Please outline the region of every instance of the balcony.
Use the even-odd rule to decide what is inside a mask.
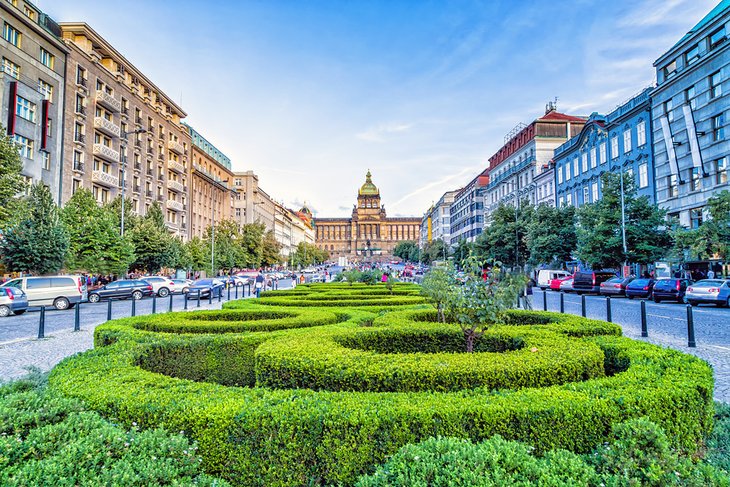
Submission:
[[[119,137],[121,132],[120,127],[113,122],[103,117],[94,117],[94,127],[98,130],[104,133],[113,137]]]
[[[95,96],[96,102],[100,104],[110,110],[116,113],[121,112],[121,101],[117,100],[111,95],[102,90],[97,90]]]
[[[170,160],[169,159],[167,165],[169,169],[179,173],[183,174],[185,173],[185,169],[184,165],[176,161]]]
[[[185,192],[184,191],[184,185],[178,181],[172,180],[168,180],[168,188],[179,193]]]
[[[184,205],[180,202],[174,200],[168,199],[166,202],[166,207],[171,210],[180,212],[184,211]]]
[[[119,186],[119,182],[118,178],[108,173],[97,170],[92,171],[92,182],[100,184],[109,187],[113,187],[115,188]]]
[[[174,140],[170,140],[169,142],[168,140],[168,149],[180,155],[184,155],[184,146],[178,142]]]
[[[111,162],[119,162],[120,155],[119,152],[113,149],[102,144],[93,144],[93,155],[94,155]]]

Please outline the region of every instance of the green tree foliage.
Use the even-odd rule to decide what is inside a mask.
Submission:
[[[5,267],[12,272],[30,272],[34,274],[45,274],[56,273],[63,267],[69,247],[69,238],[65,228],[59,217],[59,211],[53,200],[49,189],[41,183],[32,186],[27,203],[29,208],[27,217],[6,230],[4,237],[0,242],[0,249]]]
[[[179,259],[179,247],[173,242],[176,238],[171,235],[164,222],[164,218],[160,205],[156,202],[150,206],[145,216],[135,221],[129,231],[135,250],[135,261],[131,267],[151,273],[159,272],[164,267],[173,267]]]
[[[262,248],[262,264],[265,266],[273,266],[282,263],[282,257],[281,252],[282,246],[276,239],[273,231],[269,230],[263,235]]]
[[[236,268],[244,268],[249,261],[249,257],[244,244],[244,236],[240,229],[239,224],[231,219],[218,222],[215,226],[214,239],[215,261],[215,268],[212,272],[222,271],[226,272]],[[203,240],[207,245],[208,269],[209,267],[212,238],[213,227],[209,226],[206,230]]]
[[[241,242],[246,256],[245,265],[241,267],[254,268],[259,268],[262,264],[264,251],[263,244],[263,238],[266,232],[265,224],[257,222],[255,223],[243,225]]]
[[[472,253],[474,249],[474,244],[462,239],[457,244],[454,249],[453,255],[453,259],[455,266],[461,268],[464,262]]]
[[[624,174],[625,225],[626,230],[627,254],[623,252],[621,228],[621,178],[620,174],[606,173],[602,175],[603,195],[602,200],[586,205],[577,210],[578,220],[576,255],[592,268],[616,268],[624,262],[647,264],[663,258],[670,243],[670,237],[665,227],[665,212],[649,203],[648,197],[637,197],[635,183],[628,174]]]
[[[529,257],[529,262],[534,265],[545,264],[558,264],[562,267],[566,261],[572,260],[572,252],[576,249],[577,239],[575,223],[575,208],[571,206],[565,206],[561,208],[556,208],[546,204],[542,204],[536,207],[527,226],[526,241]]]
[[[491,223],[477,239],[474,245],[476,255],[482,260],[502,262],[506,266],[513,267],[524,265],[529,257],[526,236],[528,227],[533,218],[534,208],[525,199],[518,208],[507,204],[500,204],[492,214]]]
[[[112,207],[99,207],[90,190],[82,189],[74,194],[61,211],[61,217],[66,227],[70,241],[66,268],[73,271],[86,271],[91,273],[123,275],[128,270],[129,266],[134,260],[134,247],[130,241],[121,237],[118,218]]]
[[[196,271],[206,270],[210,269],[210,242],[206,242],[197,235],[183,244],[182,248],[181,257],[177,265],[178,268]]]
[[[300,242],[290,258],[293,267],[306,267],[322,263],[329,259],[329,253],[325,250],[319,248],[315,245],[304,242]]]
[[[421,285],[421,294],[431,300],[436,306],[438,314],[438,320],[445,323],[446,321],[444,308],[456,284],[453,265],[450,261],[446,261],[431,268],[425,275]]]
[[[445,260],[448,258],[448,245],[441,239],[436,239],[426,243],[421,251],[420,258],[421,262],[428,265],[436,261]]]
[[[18,148],[10,138],[6,136],[4,128],[0,124],[0,231],[4,230],[9,223],[17,217],[20,212],[22,202],[17,196],[26,189],[26,184],[21,174],[23,166],[19,155]]]
[[[675,244],[675,252],[682,256],[685,250],[689,250],[691,254],[701,259],[706,259],[717,256],[725,262],[730,256],[730,191],[725,190],[710,198],[707,202],[707,210],[711,218],[706,221],[697,229],[689,229],[679,226],[672,232]]]
[[[393,251],[393,255],[400,258],[405,261],[410,262],[418,262],[420,253],[417,243],[413,241],[402,241],[397,244]]]

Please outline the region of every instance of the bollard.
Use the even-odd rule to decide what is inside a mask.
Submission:
[[[227,288],[227,300],[230,301],[231,299],[231,288],[229,285]]]
[[[44,338],[45,326],[45,319],[46,307],[42,305],[40,312],[39,326],[38,333],[38,339],[40,339]]]
[[[644,337],[648,337],[647,321],[646,308],[646,301],[642,300],[640,304],[641,318],[641,336]]]
[[[546,311],[547,311],[547,293],[545,289],[543,292],[543,310]]]
[[[169,298],[169,306],[168,311],[171,312],[173,311],[173,295],[174,294],[170,293]]]
[[[107,319],[107,321],[110,321],[112,318],[112,299],[110,298],[108,302]]]
[[[238,299],[239,286],[237,285],[236,284],[235,291],[235,299]]]
[[[564,293],[562,290],[560,293],[560,313],[564,313],[565,312],[564,301]]]
[[[694,328],[693,315],[693,311],[692,307],[689,303],[687,306],[687,315],[688,337],[688,347],[695,348],[696,346]]]
[[[218,296],[218,302],[220,303],[222,299],[222,289],[219,289]]]
[[[156,304],[157,296],[155,295],[153,295],[152,304],[152,314],[155,314],[156,312]]]
[[[74,331],[80,331],[80,308],[81,304],[80,302],[76,304],[75,309],[74,327]]]
[[[520,307],[520,299],[521,297],[518,293],[516,304],[516,308],[519,309]]]
[[[581,295],[581,313],[582,317],[586,317],[586,297],[585,295]]]
[[[209,296],[208,303],[210,305],[212,304],[213,292],[213,288],[210,288],[209,292]]]
[[[184,299],[184,310],[188,310],[188,305],[189,295],[188,293],[184,293],[183,295]]]
[[[132,317],[136,316],[136,300],[132,297],[131,311],[131,315]]]
[[[200,306],[201,292],[202,291],[198,290],[197,297],[197,305],[198,309]]]
[[[608,322],[612,322],[612,317],[611,300],[610,296],[607,296],[606,301],[606,310],[607,320]]]

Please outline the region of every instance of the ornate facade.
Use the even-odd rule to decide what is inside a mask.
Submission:
[[[314,218],[315,244],[330,253],[330,259],[345,257],[352,261],[367,262],[379,262],[393,259],[393,250],[398,243],[404,241],[418,242],[421,217],[388,218],[377,187],[373,184],[369,170],[365,182],[358,191],[357,203],[353,209],[351,218]]]

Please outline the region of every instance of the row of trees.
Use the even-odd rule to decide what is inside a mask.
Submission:
[[[7,272],[55,273],[62,269],[72,272],[122,275],[130,271],[154,273],[164,268],[172,268],[206,272],[277,265],[281,263],[280,246],[272,233],[261,223],[240,226],[233,220],[220,221],[214,228],[209,227],[203,237],[195,237],[185,243],[166,228],[162,209],[158,203],[152,204],[143,218],[134,214],[129,200],[125,205],[125,236],[121,235],[121,198],[116,199],[107,205],[99,205],[90,191],[83,189],[76,192],[63,208],[57,207],[48,188],[41,183],[31,186],[27,197],[17,198],[28,190],[25,180],[21,175],[22,166],[17,149],[9,138],[2,136],[0,142],[0,256]],[[311,258],[322,259],[321,253],[310,252]],[[212,249],[213,232],[215,245]]]

